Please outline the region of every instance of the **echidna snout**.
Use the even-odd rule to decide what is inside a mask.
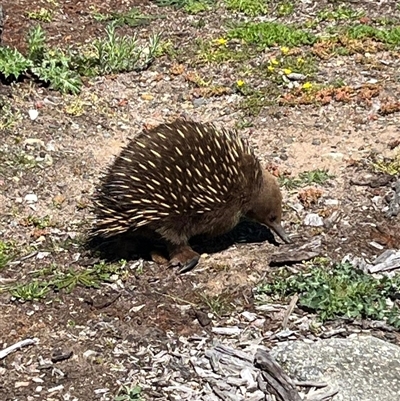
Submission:
[[[278,184],[274,176],[267,171],[263,171],[263,179],[260,191],[256,197],[254,198],[247,216],[256,221],[270,228],[286,243],[291,243],[290,238],[284,230],[281,224],[282,212],[282,195]]]

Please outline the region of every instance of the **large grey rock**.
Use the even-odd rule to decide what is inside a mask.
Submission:
[[[400,347],[371,336],[357,336],[352,338],[342,339],[331,339],[323,340],[313,343],[307,343],[299,341],[281,343],[271,351],[272,356],[276,359],[291,378],[303,381],[324,381],[333,389],[339,389],[339,393],[332,400],[337,401],[400,401]]]

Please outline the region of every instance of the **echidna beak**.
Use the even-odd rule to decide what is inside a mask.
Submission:
[[[289,244],[292,242],[291,240],[281,225],[282,224],[276,223],[272,223],[269,225],[272,230],[286,243]]]

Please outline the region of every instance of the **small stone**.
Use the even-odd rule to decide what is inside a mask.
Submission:
[[[335,206],[339,204],[339,200],[335,199],[326,199],[325,201],[325,205],[330,206]]]
[[[344,154],[337,152],[331,152],[329,153],[323,154],[322,157],[329,158],[335,160],[342,160],[344,158]]]
[[[385,249],[383,248],[385,247],[380,244],[374,241],[371,241],[369,244],[373,247],[377,249],[381,250]]]
[[[23,141],[23,146],[30,146],[38,148],[38,149],[42,148],[46,147],[45,146],[44,142],[40,139],[36,138],[28,138]]]
[[[33,121],[37,119],[38,115],[39,114],[37,110],[33,109],[30,109],[28,112],[28,114],[31,120]]]
[[[257,318],[257,314],[246,311],[244,312],[241,313],[241,314],[247,321],[252,322],[256,320]]]
[[[323,218],[317,214],[313,213],[311,213],[307,215],[304,220],[304,225],[316,227],[320,227],[323,226]]]
[[[49,152],[57,150],[56,149],[55,144],[51,142],[49,142],[46,146],[46,150]]]
[[[301,81],[306,79],[306,76],[304,74],[296,73],[291,73],[287,75],[287,78],[293,81]]]
[[[298,213],[302,212],[304,210],[304,206],[300,203],[296,203],[292,205],[292,208]]]
[[[194,107],[199,107],[203,105],[204,103],[205,105],[205,99],[203,98],[197,98],[192,101],[194,102],[192,102]]]
[[[54,349],[51,359],[52,362],[55,363],[68,359],[73,355],[73,351],[69,350],[68,351],[64,351],[60,349],[56,349],[55,351]]]
[[[37,256],[36,254],[36,259],[39,259],[40,260],[45,258],[46,257],[50,255],[50,252],[46,252],[42,251],[43,252],[38,252]]]
[[[199,323],[202,327],[205,327],[211,324],[212,321],[207,314],[199,310],[195,310],[195,314],[197,319]]]
[[[87,359],[91,358],[95,358],[97,356],[97,352],[92,350],[88,350],[83,353],[83,357]]]
[[[228,335],[228,336],[232,335],[236,335],[241,333],[241,329],[239,327],[235,326],[231,327],[213,327],[212,330],[213,333],[223,335]]]
[[[149,101],[154,99],[154,96],[150,94],[142,94],[141,97],[144,101],[145,100]]]
[[[28,387],[30,384],[30,382],[28,382],[16,381],[14,387],[17,388],[24,387]]]
[[[61,385],[48,389],[48,392],[51,393],[60,391],[64,389],[64,386],[62,385]]]
[[[28,203],[35,203],[39,200],[38,199],[37,195],[32,193],[33,194],[27,194],[24,198],[24,200]]]
[[[313,145],[317,146],[321,144],[321,141],[318,139],[313,139],[312,141],[312,145]]]

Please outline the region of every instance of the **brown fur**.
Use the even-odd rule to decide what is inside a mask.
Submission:
[[[271,228],[285,241],[289,241],[281,226],[282,198],[279,187],[274,177],[262,169],[259,162],[246,142],[234,131],[218,130],[212,125],[176,120],[175,122],[161,125],[148,131],[144,131],[131,141],[111,166],[96,198],[96,212],[98,220],[94,231],[103,236],[107,237],[130,230],[142,235],[150,236],[154,233],[164,239],[168,246],[171,266],[179,266],[181,271],[186,271],[196,266],[199,256],[188,245],[189,238],[201,234],[213,236],[230,231],[239,221],[242,216],[247,216]]]

